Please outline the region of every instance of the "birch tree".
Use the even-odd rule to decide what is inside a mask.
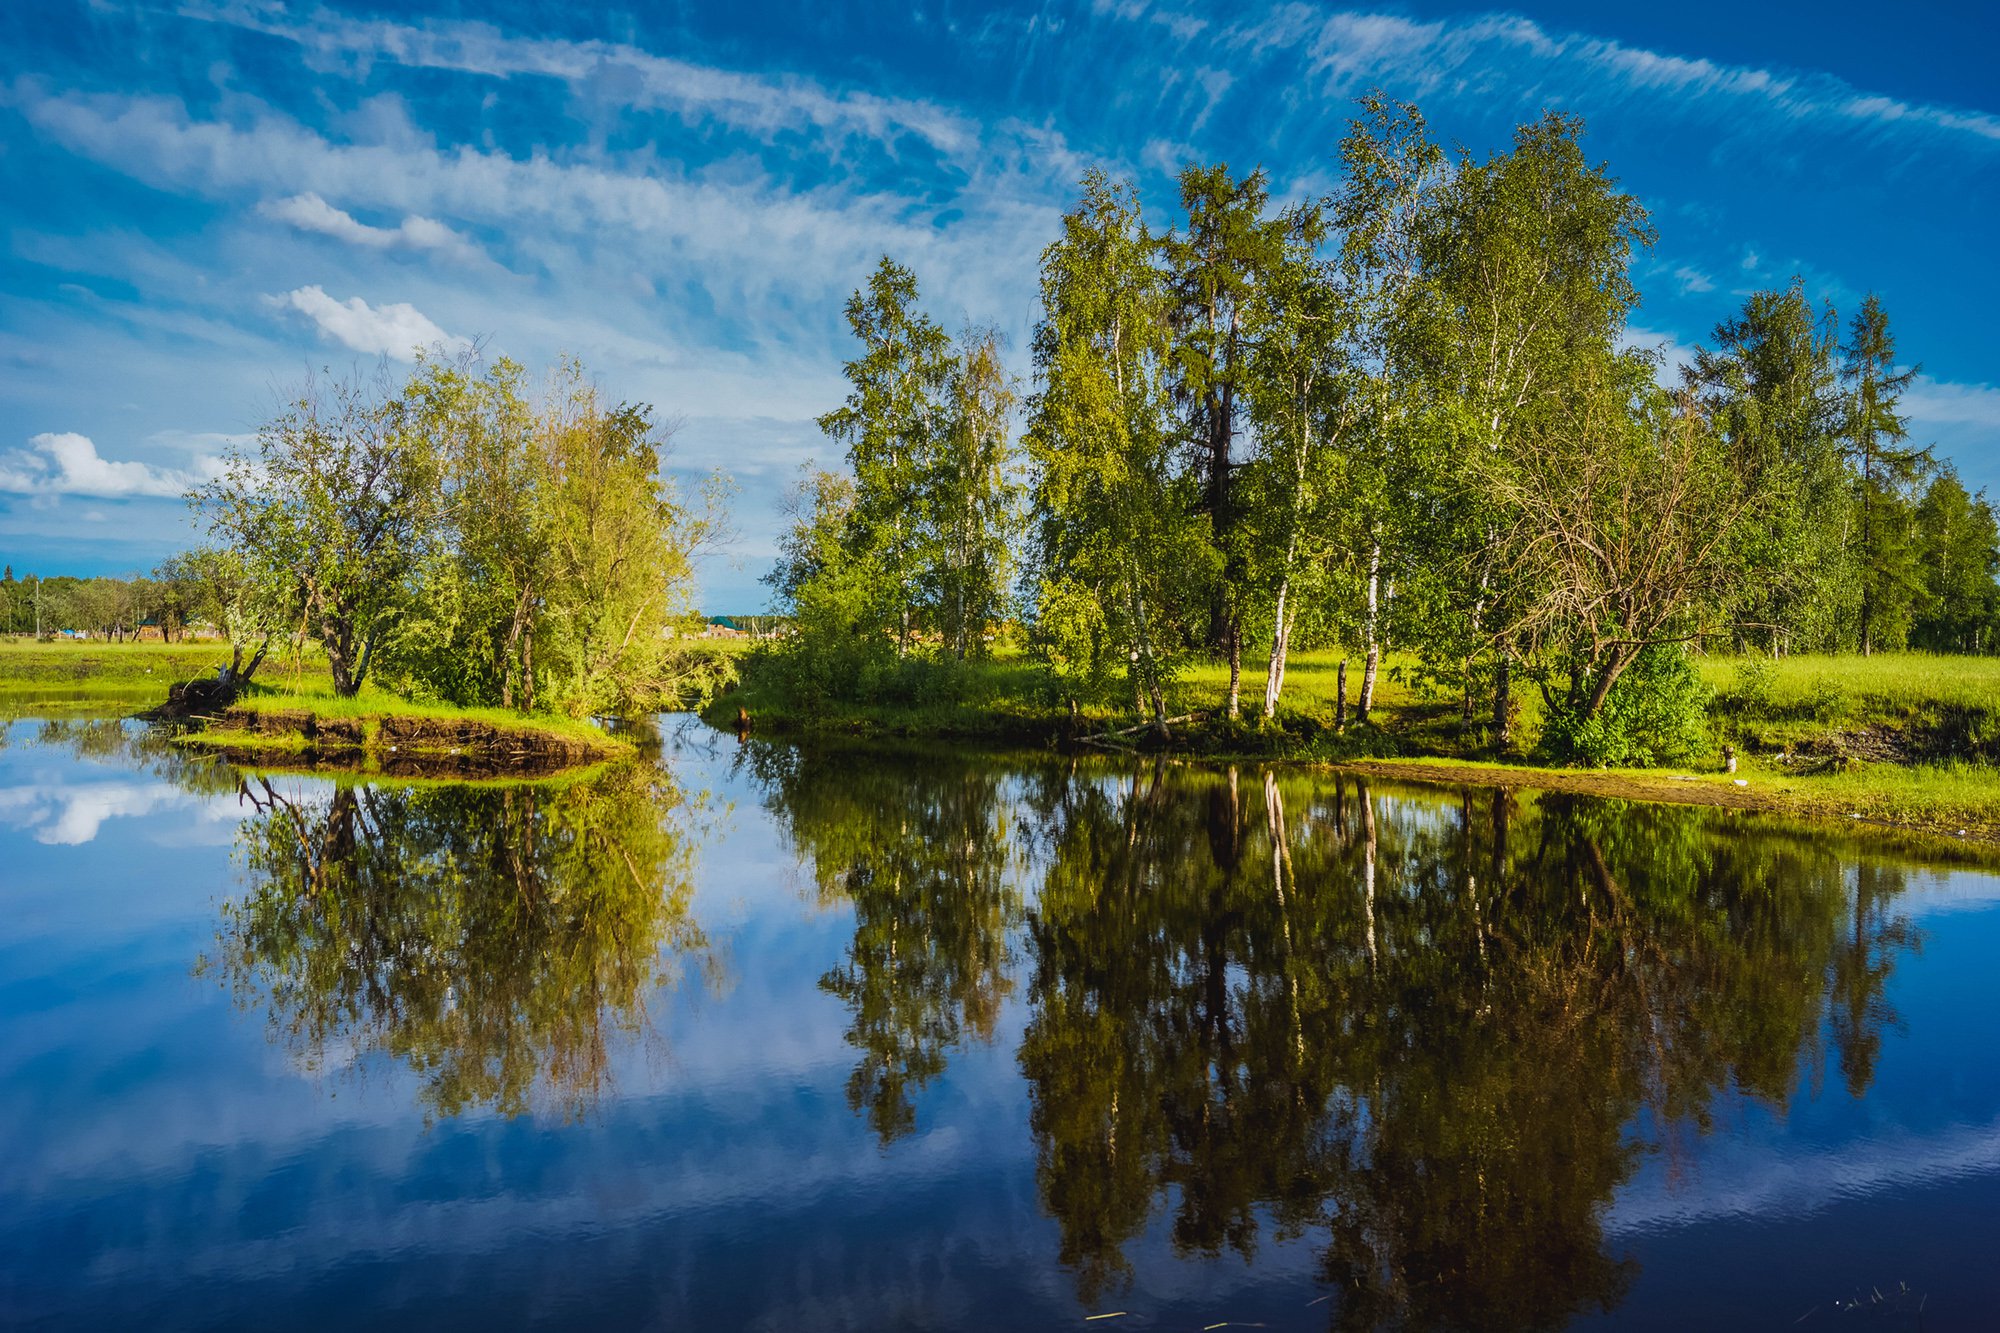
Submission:
[[[1080,203],[1063,219],[1061,236],[1042,253],[1042,313],[1033,344],[1038,383],[1025,440],[1031,471],[1031,579],[1036,599],[1035,645],[1059,675],[1094,687],[1122,666],[1136,713],[1160,737],[1169,730],[1165,694],[1194,611],[1204,610],[1215,563],[1198,510],[1198,482],[1175,466],[1176,423],[1168,378],[1171,347],[1167,293],[1152,260],[1153,246],[1134,189],[1094,170],[1084,178]]]

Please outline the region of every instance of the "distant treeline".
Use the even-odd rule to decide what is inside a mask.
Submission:
[[[17,576],[10,564],[0,574],[0,633],[16,635],[81,633],[116,641],[144,636],[174,642],[186,637],[190,627],[218,625],[222,608],[212,595],[215,586],[203,578],[198,562],[181,555],[162,563],[151,574],[128,577]]]
[[[1645,209],[1584,152],[1582,121],[1552,112],[1519,128],[1509,149],[1484,158],[1439,147],[1415,106],[1366,97],[1338,149],[1344,178],[1328,197],[1276,207],[1263,172],[1193,165],[1178,176],[1180,212],[1162,229],[1143,211],[1137,186],[1092,170],[1043,255],[1029,392],[1002,371],[994,334],[975,327],[954,338],[920,310],[916,276],[887,256],[845,310],[861,351],[845,367],[851,394],[819,423],[847,452],[844,472],[807,471],[772,584],[799,627],[767,668],[804,701],[930,689],[1003,622],[1018,617],[1031,650],[1074,692],[1115,693],[1164,732],[1166,684],[1192,655],[1229,662],[1228,715],[1238,716],[1245,653],[1267,664],[1261,714],[1278,714],[1288,653],[1298,644],[1354,644],[1361,659],[1358,708],[1365,719],[1386,644],[1416,656],[1425,683],[1506,745],[1520,688],[1542,691],[1553,748],[1589,752],[1593,733],[1691,699],[1690,651],[2000,650],[1995,511],[1909,435],[1902,401],[1917,371],[1899,356],[1886,311],[1872,294],[1847,316],[1811,302],[1800,281],[1750,295],[1667,385],[1659,354],[1630,346],[1634,258],[1656,239]]]

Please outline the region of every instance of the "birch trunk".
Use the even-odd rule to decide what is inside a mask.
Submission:
[[[1369,720],[1380,659],[1379,635],[1380,545],[1378,540],[1371,545],[1365,621],[1365,656],[1362,682],[1357,707],[1357,719],[1364,724]]]

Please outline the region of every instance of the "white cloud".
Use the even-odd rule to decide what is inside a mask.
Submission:
[[[104,459],[90,437],[71,432],[37,434],[28,441],[28,448],[0,454],[0,491],[42,497],[72,495],[104,498],[149,497],[178,497],[216,472],[220,465],[213,457],[198,457],[191,471],[164,469],[142,462]]]
[[[1903,396],[1900,407],[1913,422],[1935,425],[1956,425],[1986,427],[1995,432],[1995,443],[2000,443],[2000,386],[1946,382],[1920,375]]]
[[[435,252],[461,258],[470,258],[478,252],[463,236],[441,222],[419,215],[407,215],[396,228],[384,228],[363,223],[345,211],[330,204],[318,194],[309,192],[281,199],[265,201],[258,209],[260,214],[308,232],[329,236],[347,243],[378,250],[401,249]]]
[[[72,847],[93,841],[104,823],[114,818],[142,816],[191,803],[192,798],[167,783],[97,783],[63,786],[0,789],[0,821],[30,830],[39,844]]]
[[[1353,11],[1321,12],[1293,3],[1265,7],[1221,34],[1203,34],[1204,45],[1232,47],[1260,60],[1280,51],[1297,51],[1336,95],[1391,81],[1402,96],[1428,96],[1441,90],[1557,106],[1586,92],[1599,106],[1610,97],[1633,95],[1663,99],[1678,111],[1709,105],[1765,110],[1759,127],[1767,131],[1788,122],[1915,130],[2000,143],[2000,118],[1977,111],[1913,104],[1866,92],[1828,74],[1782,72],[1674,56],[1575,33],[1552,32],[1525,18],[1495,14],[1422,22],[1390,14]],[[1121,19],[1134,16],[1113,6],[1099,12]],[[1159,23],[1159,13],[1148,11],[1146,21]]]
[[[514,37],[487,23],[442,21],[414,25],[348,18],[325,10],[298,21],[234,5],[190,6],[189,16],[246,28],[298,44],[324,65],[344,66],[363,76],[375,61],[503,78],[538,76],[563,82],[581,95],[613,98],[632,108],[665,110],[691,122],[711,119],[768,140],[785,131],[812,129],[834,139],[857,137],[891,144],[907,136],[952,157],[976,148],[982,136],[977,122],[927,101],[831,90],[812,80],[788,76],[763,76],[691,63],[613,42]]]
[[[1686,264],[1674,270],[1674,276],[1679,281],[1681,293],[1704,293],[1715,290],[1715,282],[1705,273]]]
[[[415,361],[416,351],[440,345],[450,348],[469,348],[471,340],[449,334],[407,302],[372,306],[359,296],[340,302],[314,284],[269,299],[278,305],[302,313],[318,327],[322,334],[357,352],[372,355],[385,355],[407,362]]]

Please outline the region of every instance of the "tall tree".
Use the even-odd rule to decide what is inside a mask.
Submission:
[[[898,654],[907,653],[918,625],[922,575],[933,556],[928,540],[934,518],[930,485],[949,430],[947,399],[954,371],[950,335],[917,308],[917,279],[911,271],[884,256],[862,290],[856,291],[845,306],[846,319],[863,352],[843,367],[852,388],[842,406],[818,418],[821,431],[844,445],[856,488],[848,541],[851,548],[876,555],[885,578]]]
[[[1860,598],[1857,640],[1860,653],[1868,656],[1878,644],[1899,646],[1906,637],[1918,579],[1908,530],[1910,493],[1933,464],[1930,447],[1909,448],[1907,422],[1899,410],[1901,397],[1921,369],[1920,365],[1897,371],[1894,340],[1881,299],[1871,292],[1853,318],[1843,353],[1843,375],[1849,395],[1845,440],[1849,460],[1857,475],[1859,522],[1855,540],[1859,566]]]
[[[928,583],[937,626],[948,649],[958,661],[983,651],[985,628],[1005,615],[1012,569],[1012,545],[1019,525],[1020,493],[1009,430],[1017,399],[1016,382],[1003,365],[997,331],[968,329],[958,340],[947,390],[944,447],[939,451],[930,485],[934,559]]]
[[[1933,651],[1977,653],[2000,649],[2000,575],[2000,525],[1984,493],[1969,494],[1949,464],[1933,478],[1915,509],[1917,562],[1922,572],[1922,587],[1911,635],[1913,645]]]
[[[1466,156],[1456,165],[1426,237],[1425,263],[1439,306],[1431,370],[1451,398],[1461,447],[1472,470],[1573,395],[1576,376],[1612,348],[1639,296],[1629,272],[1633,254],[1654,240],[1645,211],[1602,164],[1592,165],[1582,150],[1583,121],[1553,112],[1517,129],[1510,149],[1479,163]],[[1474,655],[1490,649],[1494,660],[1493,735],[1504,746],[1510,729],[1510,672],[1519,652],[1509,627],[1526,594],[1497,581],[1496,519],[1471,491],[1447,531],[1462,547],[1453,563],[1460,570],[1466,720],[1471,718]]]
[[[1286,254],[1285,220],[1266,216],[1267,179],[1261,168],[1237,180],[1225,164],[1186,167],[1179,177],[1181,203],[1186,212],[1186,229],[1169,232],[1160,242],[1170,294],[1172,393],[1185,414],[1185,429],[1201,480],[1201,502],[1219,558],[1221,577],[1211,593],[1207,646],[1226,655],[1229,668],[1227,711],[1232,718],[1239,714],[1244,597],[1249,557],[1244,508],[1237,488],[1238,438],[1243,419],[1258,291]]]
[[[1037,603],[1035,633],[1039,652],[1060,674],[1095,685],[1122,664],[1137,714],[1163,736],[1168,731],[1165,692],[1191,611],[1204,604],[1215,566],[1199,507],[1200,480],[1176,468],[1176,421],[1169,384],[1169,299],[1134,189],[1093,170],[1082,181],[1082,197],[1041,259],[1042,312],[1033,347],[1040,391],[1033,397],[1025,443],[1032,470],[1032,570]]]
[[[1587,724],[1602,711],[1621,678],[1648,648],[1692,641],[1707,611],[1721,603],[1737,575],[1726,557],[1750,503],[1723,444],[1694,404],[1670,399],[1652,383],[1649,360],[1610,357],[1576,382],[1561,411],[1546,414],[1484,458],[1479,471],[1483,487],[1494,499],[1501,570],[1527,597],[1510,630],[1519,645],[1569,676],[1564,698],[1550,697],[1551,713],[1566,709],[1574,725]]]
[[[1323,609],[1341,553],[1357,538],[1348,508],[1359,469],[1354,456],[1369,395],[1352,353],[1354,310],[1334,268],[1317,253],[1325,231],[1322,208],[1314,204],[1288,212],[1285,253],[1260,282],[1251,322],[1256,334],[1250,359],[1248,393],[1255,448],[1239,481],[1253,534],[1248,588],[1269,597],[1271,636],[1262,712],[1266,720],[1276,717],[1294,628],[1302,614]]]
[[[1837,321],[1831,306],[1815,311],[1796,277],[1785,289],[1752,292],[1737,315],[1715,326],[1715,349],[1697,348],[1684,379],[1729,442],[1746,484],[1760,495],[1757,509],[1745,526],[1734,559],[1740,567],[1758,569],[1758,577],[1742,580],[1731,610],[1739,638],[1763,638],[1775,656],[1795,646],[1830,647],[1847,583],[1848,481],[1842,455],[1843,398],[1836,379]]]
[[[1365,470],[1357,469],[1349,499],[1356,521],[1353,560],[1361,571],[1364,663],[1357,710],[1361,721],[1368,721],[1382,654],[1385,572],[1392,583],[1408,543],[1401,541],[1417,516],[1390,502],[1392,493],[1422,493],[1433,465],[1422,399],[1419,351],[1434,330],[1436,304],[1424,267],[1424,248],[1439,202],[1445,160],[1415,105],[1395,102],[1377,91],[1364,96],[1339,149],[1346,179],[1333,201],[1332,218],[1341,235],[1337,267],[1353,308],[1352,358],[1365,379],[1367,444]]]
[[[353,696],[367,679],[376,647],[407,602],[410,575],[437,540],[442,460],[384,374],[373,380],[310,378],[298,397],[260,430],[254,450],[235,448],[225,455],[225,472],[195,493],[213,535],[269,573],[263,580],[295,605],[326,653],[336,694]]]

